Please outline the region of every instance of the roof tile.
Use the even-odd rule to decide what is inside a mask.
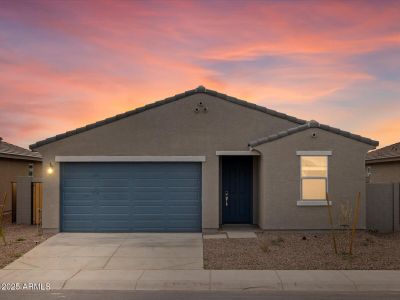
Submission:
[[[23,158],[28,160],[30,159],[37,160],[41,160],[42,156],[38,152],[34,152],[24,148],[15,145],[4,141],[1,137],[0,139],[0,156],[3,155],[19,158]]]
[[[367,153],[366,160],[368,161],[386,159],[400,158],[400,142],[393,144]]]

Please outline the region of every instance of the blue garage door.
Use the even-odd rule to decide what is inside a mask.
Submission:
[[[61,230],[67,232],[196,232],[201,231],[201,163],[62,163],[61,168]]]

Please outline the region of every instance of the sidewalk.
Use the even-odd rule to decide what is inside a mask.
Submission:
[[[40,283],[45,284],[49,282],[52,290],[63,289],[98,290],[225,290],[254,290],[317,291],[400,291],[400,271],[340,271],[314,270],[310,271],[302,270],[284,270],[280,271],[268,270],[138,270],[9,270],[1,269],[0,274],[0,283]]]

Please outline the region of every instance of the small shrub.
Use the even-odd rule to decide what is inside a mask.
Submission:
[[[263,238],[260,238],[259,241],[259,245],[261,250],[266,253],[269,252],[269,245],[267,240]]]
[[[339,225],[344,229],[345,229],[349,230],[350,228],[352,217],[353,212],[352,211],[352,207],[350,203],[348,202],[346,203],[341,203],[339,209]]]
[[[340,253],[340,257],[344,260],[346,260],[350,262],[354,259],[354,255],[348,253],[344,251]]]
[[[20,242],[27,240],[24,238],[19,238],[15,241]]]
[[[272,239],[271,242],[271,244],[275,246],[279,246],[280,244],[284,243],[284,239],[280,236],[279,235],[276,239]]]
[[[15,258],[19,258],[23,255],[21,253],[17,253],[13,256],[15,256]]]
[[[374,239],[370,238],[366,238],[365,241],[369,243],[374,243],[375,242]]]
[[[271,240],[271,245],[276,246],[280,245],[278,244],[280,243],[276,240],[275,239]]]

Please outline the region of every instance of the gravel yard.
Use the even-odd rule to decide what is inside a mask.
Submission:
[[[0,237],[0,269],[4,267],[30,250],[54,234],[43,234],[43,236],[39,236],[35,225],[18,225],[10,223],[10,216],[6,216],[4,222],[4,228],[7,245],[4,245],[2,240]]]
[[[328,232],[266,232],[258,234],[258,238],[242,239],[204,239],[204,269],[276,269],[285,270],[306,269],[310,270],[315,269],[355,269],[359,270],[366,269],[400,269],[400,233],[390,234],[376,234],[365,232],[357,232],[352,255],[345,254],[343,250],[348,249],[348,233],[342,232],[337,233],[339,255],[335,255],[332,244],[332,235]]]

